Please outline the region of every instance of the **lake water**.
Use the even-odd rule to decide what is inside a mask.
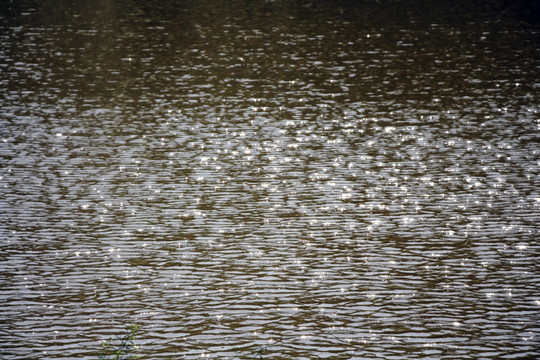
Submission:
[[[540,28],[531,3],[494,1],[464,2],[361,1],[113,1],[26,1],[3,2],[0,8],[0,358],[4,359],[96,359],[102,342],[122,335],[132,322],[141,326],[135,341],[145,359],[231,359],[267,348],[263,359],[532,359],[540,357]]]

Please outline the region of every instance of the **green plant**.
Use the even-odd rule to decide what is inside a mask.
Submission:
[[[138,325],[132,324],[128,329],[126,334],[123,337],[118,339],[118,344],[116,345],[110,342],[106,341],[102,342],[103,349],[101,353],[98,357],[99,360],[132,360],[141,357],[132,353],[137,350],[137,348],[134,343],[135,335],[139,329]]]
[[[252,357],[250,356],[254,356],[256,359],[263,360],[263,356],[262,358],[263,353],[267,351],[268,347],[268,345],[266,345],[258,348],[249,352],[249,357],[246,355],[242,356],[243,359],[248,359]]]

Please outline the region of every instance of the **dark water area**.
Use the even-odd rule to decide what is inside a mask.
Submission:
[[[539,6],[527,1],[217,1],[12,1],[0,4],[0,359],[96,359],[102,342],[123,334],[128,324],[137,323],[141,329],[135,340],[145,359],[234,359],[267,346],[263,359],[535,359],[540,357],[540,26],[536,16]]]

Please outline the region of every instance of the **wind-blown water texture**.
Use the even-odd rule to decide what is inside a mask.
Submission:
[[[540,196],[538,27],[523,7],[495,3],[424,6],[397,1],[361,2],[232,1],[228,2],[102,2],[17,2],[2,6],[0,48],[0,217],[0,356],[4,359],[95,357],[100,341],[122,334],[127,324],[136,323],[142,328],[135,341],[147,359],[231,358],[269,343],[264,359],[532,359],[539,355],[540,291],[539,244]]]

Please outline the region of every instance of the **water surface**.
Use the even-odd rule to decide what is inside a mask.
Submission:
[[[268,345],[264,359],[532,359],[540,355],[540,248],[538,244],[540,213],[539,29],[531,7],[484,1],[476,4],[443,2],[436,7],[404,1],[209,1],[25,1],[1,5],[0,26],[0,356],[4,359],[95,359],[102,341],[122,334],[131,322],[142,327],[135,341],[146,359],[231,359]]]

